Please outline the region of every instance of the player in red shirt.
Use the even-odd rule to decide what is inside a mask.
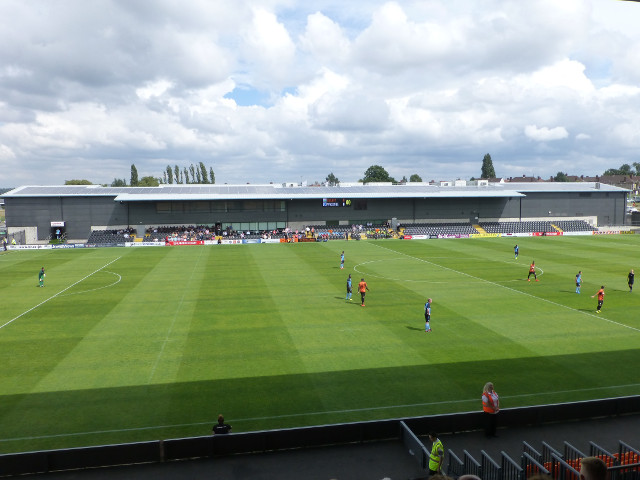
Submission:
[[[604,289],[606,288],[603,284],[596,294],[592,295],[591,298],[594,298],[597,294],[598,303],[596,313],[600,313],[603,303],[605,293]]]
[[[529,281],[530,281],[530,277],[533,273],[535,281],[538,281],[535,269],[535,261],[532,261],[532,262],[529,269],[529,273],[527,279]]]
[[[369,291],[369,289],[366,282],[365,281],[362,277],[358,287],[358,288],[361,295],[361,306],[364,307],[365,305],[365,299],[366,291]]]

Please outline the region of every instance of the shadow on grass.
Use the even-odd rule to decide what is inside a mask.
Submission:
[[[483,385],[488,381],[494,382],[501,396],[501,406],[506,407],[552,403],[639,394],[640,388],[636,380],[640,352],[635,350],[466,362],[437,363],[438,359],[418,365],[244,378],[227,378],[212,380],[0,396],[0,452],[54,448],[202,435],[208,434],[218,414],[223,413],[236,431],[243,431],[413,416],[476,410],[481,408],[480,399]],[[408,325],[409,330],[423,330]]]

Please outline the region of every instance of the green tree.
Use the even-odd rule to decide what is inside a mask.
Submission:
[[[144,187],[155,187],[159,186],[159,180],[156,178],[152,176],[145,176],[140,179],[137,186]]]
[[[328,185],[331,186],[335,186],[339,184],[340,182],[338,178],[331,172],[326,178],[325,180]]]
[[[613,168],[607,170],[602,174],[605,175],[630,175],[634,174],[634,172],[631,168],[631,166],[627,164],[623,164],[620,168],[617,169]]]
[[[195,168],[193,164],[191,164],[189,168],[190,176],[190,182],[193,183],[199,183],[196,178],[195,172]]]
[[[133,186],[137,186],[139,181],[138,178],[138,173],[135,164],[132,164],[131,166],[130,185]]]
[[[365,183],[378,182],[391,182],[396,183],[396,180],[388,174],[388,172],[382,167],[378,165],[372,165],[365,171],[364,178],[358,181]]]
[[[421,182],[423,181],[421,177],[417,174],[412,174],[409,179],[409,182]]]
[[[209,173],[210,177],[210,182],[211,184],[215,184],[215,175],[213,170],[211,166],[210,169]]]
[[[181,184],[182,182],[180,176],[180,170],[177,164],[174,168],[174,173],[175,183],[177,184]]]
[[[89,181],[85,179],[74,179],[70,180],[66,180],[65,182],[65,185],[92,185],[92,182]]]
[[[635,169],[635,175],[640,175],[640,163],[638,162],[633,162],[633,165]]]
[[[568,182],[569,180],[566,173],[564,173],[560,171],[561,172],[558,172],[554,178],[554,181],[557,182]]]
[[[205,166],[203,162],[199,162],[199,169],[202,183],[204,184],[208,184],[209,182],[208,178],[207,177],[207,171]]]
[[[125,187],[127,186],[126,179],[116,179],[118,178],[114,179],[110,186],[113,187]]]
[[[487,153],[484,157],[481,170],[481,179],[495,178],[496,174],[494,168],[490,154]]]
[[[173,171],[170,165],[167,165],[166,170],[167,183],[169,184],[173,184],[174,183],[173,178],[174,178],[173,173]]]
[[[184,182],[185,184],[189,184],[190,183],[189,178],[189,172],[187,168],[188,167],[184,167],[183,171],[184,175]]]

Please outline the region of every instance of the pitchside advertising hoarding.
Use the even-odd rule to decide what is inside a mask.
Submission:
[[[291,243],[287,240],[282,238],[280,239],[233,239],[186,241],[158,242],[133,242],[106,244],[87,244],[81,243],[59,244],[53,244],[7,245],[7,250],[32,250],[55,249],[84,248],[109,247],[158,247],[171,246],[216,245],[273,243]],[[633,234],[637,232],[628,230],[607,230],[605,231],[554,232],[503,233],[493,234],[487,234],[423,235],[404,235],[402,239],[409,240],[444,239],[465,238],[529,237],[536,236],[577,236],[600,235]],[[297,242],[297,238],[293,241]]]

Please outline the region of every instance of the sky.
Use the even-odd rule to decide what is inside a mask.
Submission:
[[[397,180],[417,174],[425,181],[479,178],[484,155],[490,153],[497,177],[603,174],[604,170],[640,161],[640,3],[615,0],[427,0],[412,1],[345,0],[185,0],[1,0],[0,5],[0,187],[63,184],[66,180],[85,179],[98,184],[110,184],[115,178],[129,180],[132,163],[140,176],[162,177],[167,166],[183,168],[201,163],[214,170],[217,184],[321,182],[331,173],[342,182],[357,182],[371,165],[380,165]]]

